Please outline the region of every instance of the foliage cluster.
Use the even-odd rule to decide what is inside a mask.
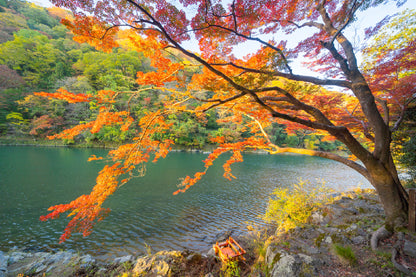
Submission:
[[[15,18],[0,28],[10,33],[4,41],[0,41],[0,104],[3,108],[0,112],[0,135],[29,136],[35,138],[45,138],[82,122],[86,122],[96,118],[99,111],[96,103],[77,103],[70,105],[62,100],[41,98],[36,96],[26,96],[28,91],[39,90],[52,92],[60,88],[76,93],[95,95],[101,90],[124,91],[136,91],[142,88],[136,81],[136,72],[153,72],[150,61],[141,54],[131,50],[131,46],[126,44],[109,52],[98,51],[86,44],[81,44],[73,41],[73,37],[59,21],[59,18],[72,18],[71,14],[67,11],[56,8],[46,9],[18,0],[0,2],[3,9],[0,13],[0,18]],[[208,111],[204,119],[198,118],[191,113],[171,114],[167,120],[173,125],[168,132],[159,135],[161,139],[171,139],[176,145],[200,149],[211,143],[211,138],[222,136],[230,143],[249,137],[250,133],[235,124],[227,122],[216,122],[223,116],[212,110]],[[322,136],[301,129],[288,133],[285,125],[275,123],[265,129],[273,143],[280,146],[299,147],[315,150],[332,151],[343,150],[342,143],[324,140]],[[123,96],[114,99],[112,110],[118,112],[129,110],[137,121],[150,111],[154,111],[163,106],[163,100],[171,93],[156,89],[145,90],[134,98]],[[97,133],[86,132],[72,139],[64,139],[65,144],[81,143],[92,144],[121,143],[130,140],[138,129],[138,125],[133,125],[128,132],[122,132],[119,126],[105,126]],[[195,66],[185,71],[184,76],[189,82],[194,74],[200,72],[200,68]],[[170,59],[186,62],[180,55],[167,55]],[[208,97],[201,92],[201,97]],[[192,105],[199,105],[195,100]]]
[[[277,230],[281,232],[286,232],[297,227],[301,227],[308,223],[313,212],[319,208],[333,201],[331,194],[333,191],[322,183],[319,185],[314,185],[309,182],[300,180],[298,184],[294,184],[293,188],[277,188],[272,194],[265,215],[262,217],[268,222],[277,224]]]

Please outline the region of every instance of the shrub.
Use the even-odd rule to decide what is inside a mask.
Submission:
[[[331,196],[332,190],[326,187],[323,183],[316,185],[301,180],[299,183],[294,185],[293,188],[278,188],[273,192],[269,201],[268,208],[263,218],[266,222],[278,224],[278,231],[283,231],[285,232],[296,227],[301,227],[305,225],[313,212],[325,204],[330,203],[333,199]]]

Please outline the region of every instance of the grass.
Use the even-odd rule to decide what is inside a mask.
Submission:
[[[344,246],[340,244],[336,243],[332,245],[332,249],[336,255],[341,261],[342,262],[347,263],[351,265],[355,265],[357,263],[357,259],[354,252],[352,250],[350,246]]]

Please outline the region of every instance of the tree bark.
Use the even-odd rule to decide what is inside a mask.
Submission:
[[[371,182],[378,194],[386,215],[385,226],[388,231],[392,232],[399,227],[405,227],[407,222],[408,204],[406,193],[402,186],[391,173],[391,172],[380,163],[377,164],[366,166],[371,177]]]

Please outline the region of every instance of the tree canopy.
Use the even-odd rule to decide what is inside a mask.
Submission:
[[[400,182],[391,152],[392,134],[400,124],[408,105],[415,101],[414,68],[414,24],[407,12],[388,25],[386,20],[368,31],[368,63],[361,69],[357,60],[357,52],[344,32],[358,15],[358,11],[368,9],[391,1],[399,5],[406,1],[355,0],[249,1],[242,0],[224,1],[193,0],[165,1],[128,0],[124,1],[52,0],[55,5],[71,9],[75,18],[62,20],[73,31],[75,41],[86,42],[105,52],[124,44],[150,58],[153,71],[136,73],[138,89],[133,91],[100,90],[96,95],[74,94],[64,90],[53,93],[37,93],[42,96],[61,99],[74,103],[83,102],[95,102],[100,112],[95,119],[78,125],[53,137],[70,139],[86,130],[96,133],[106,126],[120,125],[120,131],[128,131],[136,119],[130,112],[129,102],[139,95],[156,89],[164,92],[160,106],[144,114],[137,123],[139,128],[131,142],[109,152],[108,163],[99,174],[91,194],[82,196],[69,203],[50,207],[51,213],[40,218],[46,221],[68,211],[71,220],[60,240],[65,240],[73,232],[90,233],[92,226],[108,212],[102,205],[105,199],[131,178],[144,172],[145,164],[166,156],[174,141],[164,136],[173,125],[168,119],[185,112],[202,121],[207,120],[207,113],[214,110],[221,115],[221,121],[233,123],[248,135],[230,143],[224,134],[211,138],[219,146],[205,159],[205,169],[190,176],[185,177],[176,193],[184,192],[201,179],[216,158],[226,152],[233,153],[224,165],[224,177],[232,179],[231,164],[242,161],[242,150],[260,149],[273,154],[288,152],[319,156],[341,162],[362,174],[376,189],[384,206],[386,215],[386,227],[390,230],[406,224],[408,207],[408,196]],[[303,129],[331,140],[339,140],[352,153],[349,157],[327,152],[310,149],[277,146],[271,140],[264,128],[284,124],[288,133]],[[248,41],[258,42],[260,48],[243,58],[237,58],[233,53],[234,48]],[[317,74],[309,75],[298,74],[291,66],[298,59]],[[123,111],[114,110],[115,100],[128,94],[127,109]],[[199,54],[186,48],[186,41],[198,42]],[[296,32],[308,28],[308,35],[299,41]],[[202,66],[201,72],[188,76],[187,69]],[[387,36],[382,35],[379,28],[391,28]],[[188,59],[174,59],[179,55]],[[326,86],[338,88],[331,91]]]

